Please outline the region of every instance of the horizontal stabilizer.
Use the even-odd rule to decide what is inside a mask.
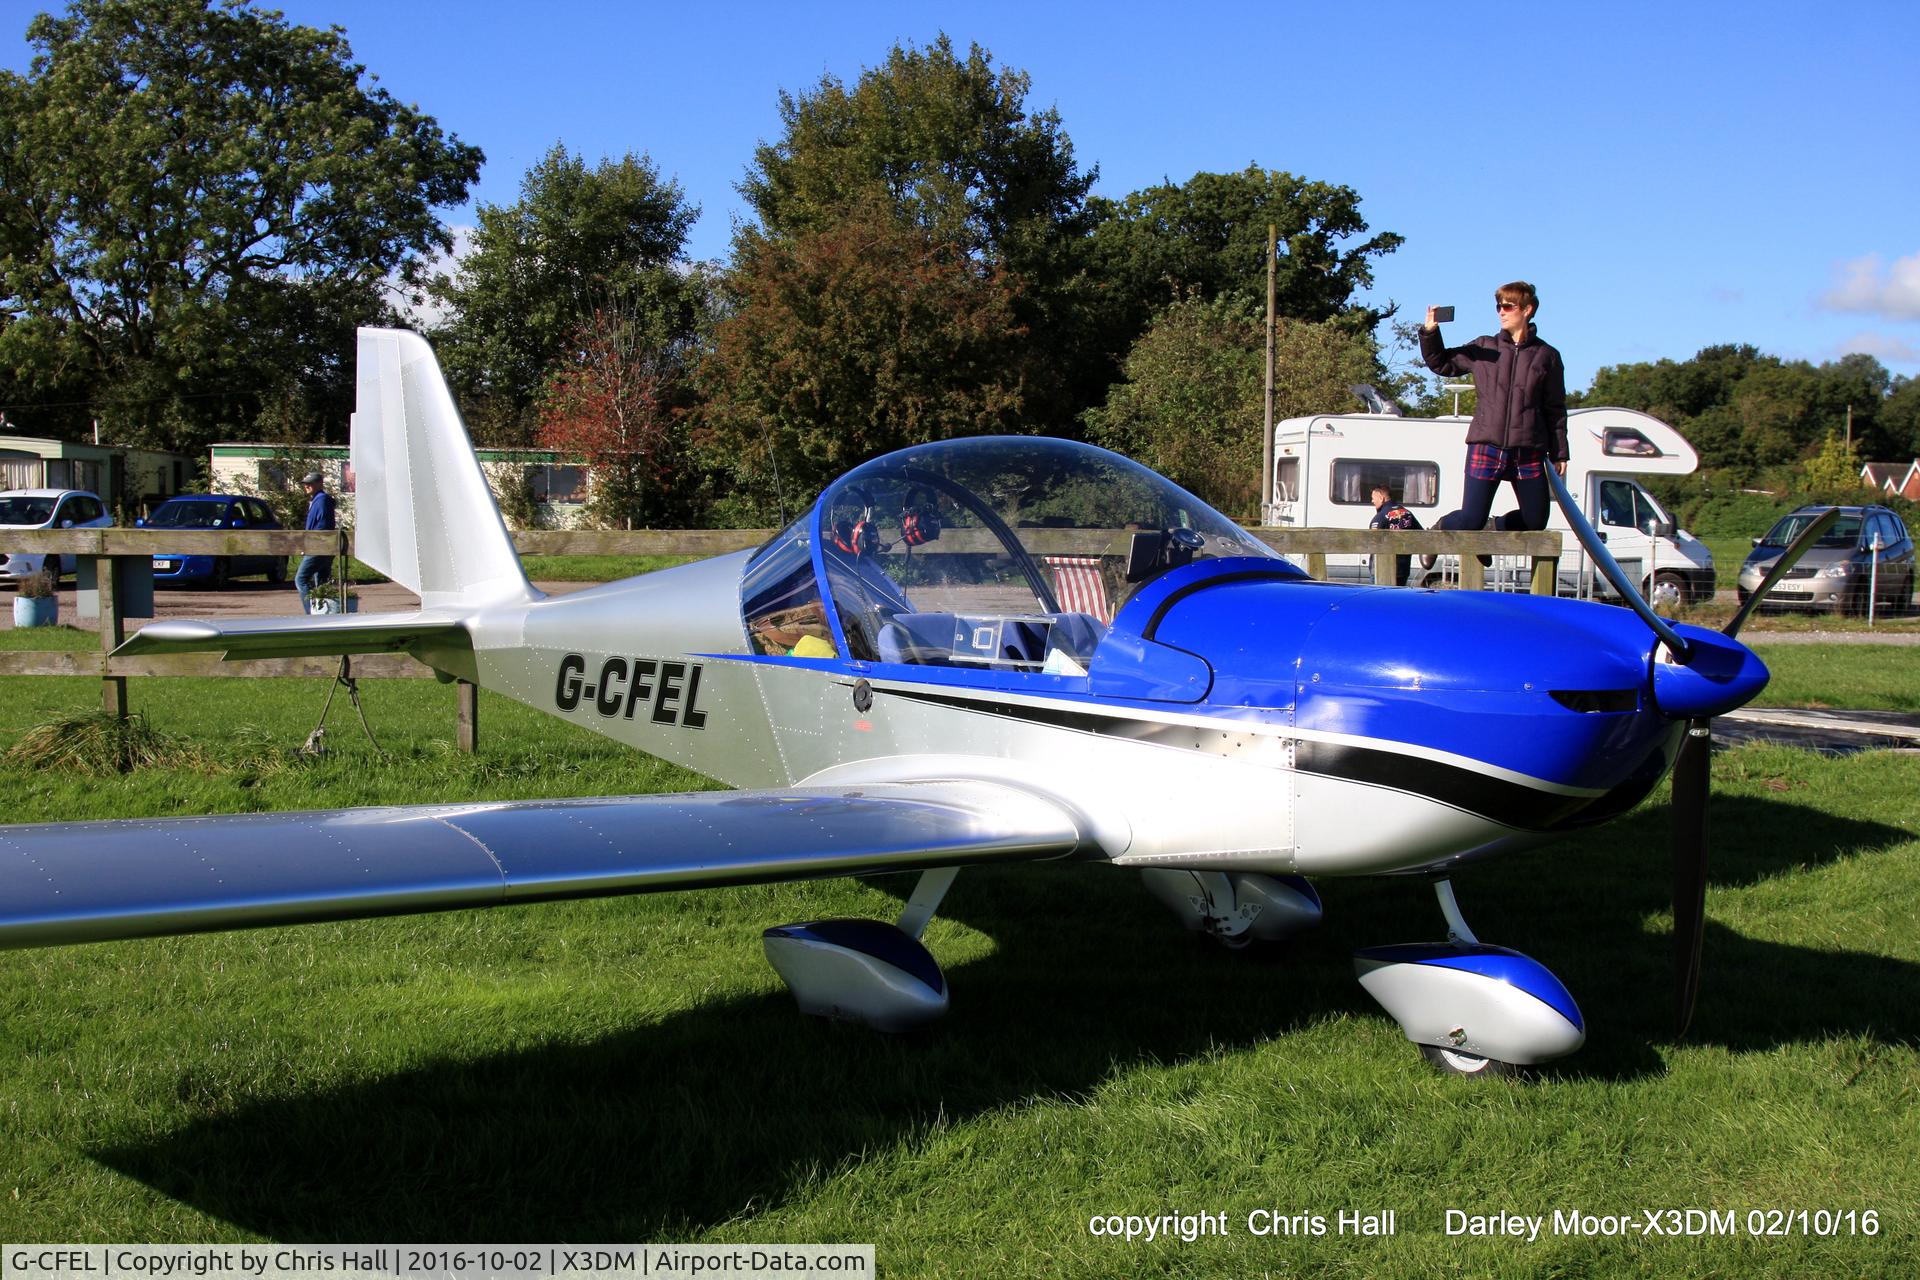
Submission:
[[[405,613],[283,618],[238,619],[224,622],[176,619],[152,622],[121,643],[112,656],[148,656],[183,653],[223,652],[227,660],[268,659],[401,652],[420,647],[471,649],[471,636],[455,612],[427,610]]]
[[[0,948],[15,948],[652,891],[1065,856],[1082,843],[1077,824],[1060,806],[1019,789],[982,782],[941,781],[643,796],[0,827]]]

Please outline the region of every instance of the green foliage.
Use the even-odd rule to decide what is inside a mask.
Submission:
[[[304,437],[344,428],[353,390],[347,360],[354,326],[386,317],[385,277],[449,242],[432,209],[462,201],[483,157],[383,89],[364,86],[343,34],[290,25],[277,13],[214,0],[74,0],[63,16],[40,15],[26,31],[37,51],[27,76],[0,71],[0,308],[0,382],[9,401],[81,401],[85,405],[45,419],[70,431],[97,413],[121,442],[192,451],[281,402],[305,422]]]
[[[768,523],[774,487],[783,488],[789,503],[807,499],[826,481],[858,462],[896,448],[935,439],[1023,429],[1039,347],[1019,318],[1020,281],[880,205],[849,212],[825,229],[780,237],[745,234],[739,240],[729,316],[717,326],[714,349],[702,364],[706,448],[734,471],[738,489],[764,495],[755,523]]]
[[[1726,471],[1751,485],[1764,469],[1799,463],[1817,450],[1827,435],[1844,432],[1851,409],[1853,437],[1861,458],[1909,457],[1909,422],[1920,415],[1920,395],[1911,400],[1874,357],[1856,353],[1816,366],[1806,361],[1784,361],[1745,344],[1704,348],[1693,359],[1603,367],[1578,402],[1588,405],[1616,405],[1643,410],[1676,426],[1701,455],[1703,469]]]
[[[1683,527],[1701,538],[1736,538],[1743,541],[1762,534],[1781,516],[1800,505],[1791,499],[1770,493],[1724,490],[1697,494],[1691,500],[1674,504],[1676,516]]]
[[[1231,296],[1184,299],[1169,306],[1127,356],[1124,381],[1114,385],[1105,404],[1086,413],[1088,438],[1154,468],[1227,513],[1250,514],[1258,511],[1264,395],[1265,326]],[[1379,379],[1378,356],[1369,339],[1338,324],[1289,321],[1278,328],[1275,365],[1275,418],[1354,409],[1351,385]]]
[[[1877,425],[1885,442],[1881,458],[1885,460],[1909,460],[1920,458],[1920,378],[1895,377],[1890,390],[1877,415]]]
[[[739,277],[765,265],[761,241],[791,247],[890,223],[898,237],[911,233],[931,249],[930,271],[951,274],[957,261],[968,261],[1008,299],[1014,326],[1043,337],[1019,360],[1021,414],[1028,423],[1061,430],[1100,393],[1111,374],[1111,352],[1091,310],[1095,288],[1082,263],[1090,228],[1085,196],[1097,174],[1077,169],[1072,147],[1055,110],[1027,111],[1028,75],[994,65],[988,52],[975,45],[961,58],[944,35],[927,47],[895,46],[878,66],[865,69],[852,89],[828,75],[808,93],[780,95],[781,137],[758,148],[741,190],[758,219],[736,235],[734,274]],[[979,345],[974,342],[927,377],[956,387],[988,371],[967,363]],[[897,342],[892,332],[876,325],[867,351],[849,357],[873,367],[886,363]],[[957,416],[1000,415],[990,390]]]
[[[1087,226],[1083,203],[1097,171],[1079,172],[1057,111],[1028,112],[1024,106],[1031,79],[1022,71],[994,68],[990,53],[974,44],[963,61],[944,34],[926,49],[895,45],[881,65],[865,70],[852,90],[830,75],[805,95],[779,94],[782,137],[758,147],[741,191],[759,220],[759,234],[776,238],[828,231],[847,215],[880,203],[937,242],[1027,275],[1044,276],[1063,239],[1077,237]]]
[[[682,340],[698,331],[706,299],[706,276],[685,270],[685,238],[700,210],[686,203],[679,183],[663,179],[649,158],[630,154],[591,167],[558,143],[522,179],[519,201],[509,206],[481,204],[470,249],[451,277],[434,280],[428,291],[449,310],[446,323],[433,334],[437,353],[476,439],[494,445],[527,445],[533,438],[535,407],[551,364],[565,354],[575,333],[603,309],[635,317],[646,329]]]
[[[1814,490],[1852,490],[1865,492],[1861,482],[1862,463],[1856,448],[1834,431],[1829,431],[1818,453],[1807,460],[1802,469],[1807,488]]]
[[[1360,196],[1350,188],[1250,166],[1238,173],[1198,173],[1182,185],[1164,183],[1134,193],[1117,202],[1095,198],[1089,205],[1099,222],[1092,243],[1093,270],[1128,335],[1138,334],[1155,314],[1175,299],[1230,297],[1248,314],[1264,315],[1268,225],[1277,228],[1276,311],[1281,317],[1318,322],[1340,318],[1356,332],[1370,331],[1383,314],[1353,303],[1353,294],[1373,283],[1373,260],[1398,248],[1404,237],[1388,232],[1354,243],[1369,227],[1359,213]]]

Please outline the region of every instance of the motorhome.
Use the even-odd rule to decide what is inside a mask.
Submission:
[[[1428,528],[1462,504],[1466,417],[1415,418],[1369,413],[1292,418],[1275,426],[1275,522],[1292,527],[1366,528],[1374,515],[1370,492],[1381,483]],[[1620,564],[1651,602],[1710,600],[1714,590],[1714,568],[1708,547],[1685,531],[1635,477],[1690,474],[1699,466],[1696,451],[1673,427],[1649,415],[1624,408],[1586,408],[1569,411],[1567,485]],[[1564,534],[1558,574],[1561,594],[1589,596],[1611,592],[1575,539],[1563,511],[1554,503],[1547,528]],[[1369,557],[1328,555],[1330,578],[1371,579]],[[1492,583],[1525,581],[1524,569],[1497,561]],[[1415,567],[1415,585],[1448,573],[1453,557],[1444,557],[1428,570]],[[1493,508],[1498,516],[1515,506],[1510,489],[1503,485]]]

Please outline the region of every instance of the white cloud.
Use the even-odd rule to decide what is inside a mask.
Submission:
[[[1856,352],[1874,356],[1887,365],[1920,365],[1920,346],[1899,337],[1870,332],[1862,332],[1836,346],[1832,354],[1837,357]]]
[[[1820,297],[1820,305],[1829,311],[1875,315],[1889,320],[1920,321],[1920,252],[1884,265],[1878,253],[1837,264],[1834,268],[1835,283]]]

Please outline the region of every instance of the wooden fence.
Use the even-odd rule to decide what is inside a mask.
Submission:
[[[80,563],[79,616],[100,618],[99,651],[0,652],[0,675],[96,676],[102,680],[102,707],[113,715],[127,714],[127,679],[142,676],[334,677],[341,667],[335,658],[224,661],[217,653],[114,658],[111,653],[125,638],[127,617],[146,616],[153,555],[347,555],[351,545],[346,533],[248,530],[163,530],[113,527],[92,529],[9,531],[3,536],[8,552],[72,554]],[[1485,572],[1477,556],[1498,555],[1530,559],[1530,590],[1537,595],[1554,593],[1561,535],[1551,532],[1417,531],[1258,528],[1248,531],[1280,553],[1303,557],[1310,576],[1325,579],[1327,554],[1372,554],[1376,583],[1392,584],[1397,555],[1458,555],[1460,588],[1482,589]],[[773,535],[774,530],[663,530],[618,532],[528,531],[512,535],[521,555],[707,556],[757,546]],[[355,655],[351,669],[355,678],[422,678],[437,673],[405,654]],[[456,681],[456,738],[461,750],[473,751],[478,738],[477,695],[471,683]],[[1075,531],[1022,530],[1041,541]]]

